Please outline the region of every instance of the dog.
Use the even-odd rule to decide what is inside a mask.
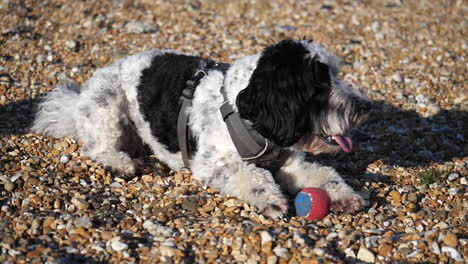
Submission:
[[[306,154],[348,152],[352,151],[352,140],[347,134],[353,126],[359,125],[367,119],[371,105],[364,92],[339,79],[340,61],[323,47],[312,41],[286,39],[265,47],[260,53],[240,58],[223,70],[210,60],[169,50],[151,50],[131,55],[97,71],[82,87],[72,83],[63,84],[48,93],[39,105],[32,128],[33,132],[54,137],[73,136],[79,139],[83,146],[81,153],[121,173],[135,174],[135,163],[131,160],[146,148],[174,170],[187,166],[181,156],[177,125],[181,110],[187,117],[187,158],[194,178],[206,185],[254,205],[265,215],[274,218],[283,217],[288,211],[287,193],[294,194],[306,187],[317,187],[329,192],[332,212],[355,212],[363,208],[365,200],[347,184],[334,169],[306,159]],[[254,133],[273,149],[268,155],[261,157],[245,158],[239,152],[225,118],[218,110],[226,103],[248,133]],[[182,109],[182,99],[188,83],[195,75],[200,76],[196,81],[189,107]]]

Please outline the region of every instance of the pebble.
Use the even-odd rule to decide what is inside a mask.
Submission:
[[[357,254],[357,259],[358,259],[365,262],[374,263],[375,261],[375,255],[370,251],[364,247],[360,247]]]
[[[452,173],[448,175],[448,179],[449,181],[453,181],[457,179],[459,176],[459,174],[457,173]]]
[[[460,180],[460,184],[464,185],[468,185],[468,180],[464,177],[463,176]]]
[[[396,190],[392,190],[389,195],[391,196],[394,201],[400,203],[402,200],[401,194],[397,191]]]
[[[86,200],[79,198],[74,198],[76,197],[72,198],[71,202],[75,205],[78,210],[85,210],[89,208],[89,204]]]
[[[449,256],[454,260],[458,262],[459,261],[463,261],[463,259],[460,254],[455,248],[446,246],[443,246],[441,251],[444,253],[447,253],[448,257]]]
[[[117,237],[115,238],[114,238],[109,241],[111,246],[112,250],[117,251],[122,251],[127,249],[128,247],[128,245],[127,244],[120,241],[118,240],[121,238]]]
[[[390,244],[386,243],[381,243],[378,247],[378,251],[379,255],[383,256],[387,256],[391,251],[392,250],[392,246]]]
[[[66,164],[70,159],[68,155],[64,154],[63,154],[60,159],[60,161],[62,164]]]
[[[260,232],[261,240],[261,244],[266,244],[264,243],[270,242],[274,239],[273,238],[268,231],[262,231]]]
[[[276,246],[273,250],[273,252],[274,252],[276,256],[281,257],[286,257],[289,253],[289,251],[287,249],[280,246]]]
[[[4,189],[9,192],[12,192],[14,190],[15,186],[15,184],[9,180],[5,180],[7,181],[4,184]]]
[[[74,224],[78,227],[83,227],[88,229],[92,227],[92,225],[93,225],[90,217],[80,217],[74,220]]]
[[[438,243],[434,241],[435,242],[432,242],[431,246],[431,250],[434,254],[439,255],[441,254],[440,248]]]
[[[158,29],[155,25],[148,23],[144,23],[139,21],[133,20],[132,20],[125,25],[125,30],[129,33],[139,33],[137,34],[146,33],[153,33],[157,31]]]
[[[164,226],[156,222],[149,220],[148,220],[143,223],[143,226],[151,235],[156,236],[160,236],[169,237],[173,236],[174,232],[170,227]]]
[[[443,240],[444,244],[450,247],[454,247],[454,248],[458,246],[458,240],[456,235],[450,232],[448,232],[445,236]]]

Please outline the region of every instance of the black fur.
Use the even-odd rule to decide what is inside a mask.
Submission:
[[[289,40],[284,40],[275,45],[267,47],[263,52],[253,73],[248,86],[238,95],[236,102],[241,117],[249,120],[253,123],[253,127],[263,136],[281,146],[291,146],[312,129],[310,125],[316,117],[314,115],[325,107],[330,93],[331,81],[328,66],[320,62],[315,58],[305,58],[308,51],[302,44]]]
[[[159,142],[165,145],[169,151],[174,153],[180,151],[177,138],[177,120],[179,112],[181,106],[180,99],[182,91],[186,86],[186,81],[190,79],[206,60],[199,57],[175,54],[164,54],[153,58],[150,67],[142,71],[140,83],[137,88],[138,90],[138,100],[140,108],[144,116],[149,123],[153,136],[157,137]],[[188,143],[190,153],[194,153],[197,147],[195,139],[191,138]]]

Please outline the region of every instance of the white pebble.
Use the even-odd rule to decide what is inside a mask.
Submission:
[[[64,154],[63,154],[60,159],[60,161],[62,164],[66,164],[70,159],[68,155]]]
[[[118,182],[114,182],[109,186],[112,188],[120,188],[123,186]]]
[[[124,250],[128,248],[128,245],[125,243],[119,241],[118,238],[113,238],[111,241],[111,248],[115,251],[120,251]]]
[[[158,236],[171,237],[173,234],[174,233],[172,229],[166,226],[164,226],[156,222],[150,221],[152,220],[148,220],[143,223],[143,227],[148,230],[149,233],[154,236]]]
[[[356,257],[356,255],[354,251],[350,248],[346,248],[344,252],[345,252],[347,258],[355,259]]]
[[[413,252],[409,254],[405,257],[410,258],[416,257],[417,254],[419,254],[419,251],[413,251]]]
[[[72,40],[69,40],[65,42],[66,46],[70,49],[74,49],[76,46],[76,41]]]
[[[455,180],[456,179],[460,176],[459,175],[458,173],[452,173],[448,176],[448,180],[451,181]]]
[[[442,248],[442,252],[447,253],[448,257],[449,256],[457,262],[459,261],[463,261],[463,259],[457,250],[454,248],[446,246],[443,246]]]
[[[460,183],[463,185],[467,185],[468,183],[467,179],[464,177],[463,176],[460,180]]]
[[[280,257],[285,256],[289,253],[287,249],[279,246],[276,246],[273,250],[276,256]]]
[[[408,227],[405,228],[405,233],[408,233],[406,234],[411,233],[415,233],[416,229],[413,227],[408,226]]]
[[[313,251],[316,255],[321,256],[323,256],[325,254],[325,250],[320,248],[315,248]]]
[[[338,233],[336,232],[331,232],[327,235],[326,240],[332,240],[334,238],[338,237]]]
[[[452,188],[448,190],[448,193],[451,195],[456,195],[458,193],[458,189],[456,188]]]
[[[439,255],[441,254],[440,248],[437,242],[434,241],[431,245],[431,250],[434,254]]]
[[[262,231],[260,232],[261,240],[261,244],[263,244],[269,242],[273,240],[272,237],[268,231]]]
[[[364,247],[361,247],[358,252],[357,257],[357,259],[361,260],[361,261],[373,263],[375,262],[375,255],[370,251]]]

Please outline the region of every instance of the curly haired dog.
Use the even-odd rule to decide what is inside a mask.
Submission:
[[[177,135],[177,122],[181,104],[181,97],[187,82],[201,69],[205,74],[198,82],[191,101],[191,107],[184,110],[189,117],[187,128],[190,133],[188,142],[190,166],[194,177],[204,184],[257,206],[264,214],[275,218],[287,213],[288,205],[284,192],[295,193],[305,187],[317,187],[326,190],[331,198],[333,212],[352,212],[363,208],[364,201],[340,176],[334,169],[305,160],[306,153],[335,153],[341,150],[349,153],[352,149],[352,139],[346,135],[351,127],[365,121],[370,110],[370,103],[366,96],[338,78],[339,61],[324,48],[310,41],[288,39],[266,47],[261,53],[237,59],[226,72],[213,66],[210,60],[169,50],[153,50],[134,54],[97,71],[82,87],[71,83],[60,86],[51,91],[40,105],[32,128],[34,132],[56,137],[76,136],[84,146],[82,153],[122,173],[133,174],[136,168],[131,158],[146,147],[160,159],[176,170],[184,166]],[[281,155],[268,155],[261,160],[242,159],[218,110],[226,102],[232,105],[233,110],[248,128],[267,140]]]

